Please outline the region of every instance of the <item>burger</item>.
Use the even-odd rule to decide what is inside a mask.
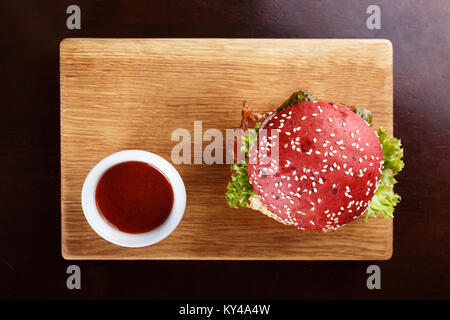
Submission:
[[[257,210],[281,223],[303,230],[335,230],[365,214],[367,219],[381,214],[387,218],[392,218],[394,209],[400,200],[400,196],[394,192],[393,187],[396,181],[394,177],[403,167],[401,141],[395,138],[388,138],[385,130],[381,128],[376,132],[372,127],[372,116],[370,111],[338,103],[319,101],[307,92],[300,91],[293,94],[273,112],[258,115],[243,101],[241,128],[245,131],[242,136],[239,150],[245,153],[244,160],[235,163],[232,167],[232,176],[227,188],[226,196],[228,204],[233,208],[241,206]]]

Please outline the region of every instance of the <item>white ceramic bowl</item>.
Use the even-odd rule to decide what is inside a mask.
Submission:
[[[109,155],[98,163],[90,172],[85,180],[82,191],[82,206],[86,219],[95,232],[108,241],[117,245],[128,247],[141,247],[154,244],[162,240],[175,230],[182,218],[185,210],[186,202],[186,192],[184,184],[179,174],[176,170],[168,161],[157,155],[149,152],[138,150],[125,150]],[[158,169],[165,175],[172,187],[174,195],[174,200],[172,209],[168,217],[162,225],[146,233],[132,234],[119,231],[106,222],[99,212],[97,208],[95,196],[97,185],[99,180],[106,171],[113,166],[126,161],[139,161],[147,163]]]

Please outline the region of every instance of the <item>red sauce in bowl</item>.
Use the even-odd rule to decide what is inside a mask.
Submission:
[[[124,232],[136,234],[150,231],[161,225],[168,217],[172,209],[174,198],[172,187],[165,175],[156,168],[146,163],[137,161],[128,161],[116,165],[110,168],[103,174],[98,183],[96,189],[96,203],[98,210],[105,220],[117,229]]]

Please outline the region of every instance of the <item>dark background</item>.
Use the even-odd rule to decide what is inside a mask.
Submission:
[[[0,138],[0,298],[87,299],[117,298],[124,299],[219,299],[310,299],[349,299],[450,298],[450,217],[448,196],[450,173],[450,120],[449,97],[450,7],[447,0],[293,1],[110,1],[10,1],[0,3],[1,65],[1,90],[2,94]],[[366,289],[366,269],[370,261],[357,262],[197,261],[64,261],[60,253],[59,74],[59,41],[67,37],[149,37],[304,38],[386,38],[392,41],[394,49],[394,113],[395,135],[401,138],[405,149],[406,170],[398,176],[400,181],[395,189],[404,198],[395,213],[394,234],[394,255],[390,261],[374,262],[380,265],[382,273],[382,290]],[[66,267],[73,263],[79,265],[82,271],[82,290],[69,291],[66,287]],[[81,7],[82,29],[71,31],[66,28],[66,7],[74,3]],[[381,5],[382,30],[368,30],[366,26],[366,8],[371,4]]]

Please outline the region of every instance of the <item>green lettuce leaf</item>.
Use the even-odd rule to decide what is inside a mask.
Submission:
[[[383,149],[383,156],[384,164],[383,168],[392,170],[394,175],[398,173],[402,170],[404,166],[404,162],[402,161],[403,155],[403,150],[401,146],[401,142],[399,139],[393,138],[388,139],[386,130],[380,128],[377,133],[381,144]]]
[[[241,137],[242,142],[241,151],[245,152],[247,157],[248,155],[251,147],[255,141],[256,141],[259,129],[261,123],[257,121],[255,129],[248,129],[246,133]]]
[[[396,138],[388,138],[386,130],[382,128],[380,128],[377,133],[383,150],[383,157],[384,161],[382,173],[380,179],[380,183],[368,207],[366,217],[366,221],[371,217],[375,217],[381,213],[386,218],[393,218],[393,213],[396,205],[400,202],[401,198],[399,195],[394,192],[394,184],[398,181],[393,177],[400,172],[404,168],[403,155],[403,151],[400,140]]]
[[[393,186],[396,181],[393,177],[392,172],[387,172],[383,169],[382,177],[381,181],[371,201],[367,210],[366,217],[366,221],[370,218],[382,214],[386,218],[394,218],[393,214],[395,207],[400,201],[401,197],[393,191]],[[395,182],[390,182],[393,180]]]
[[[228,203],[230,207],[235,208],[239,206],[248,206],[248,201],[250,197],[254,195],[254,192],[248,178],[247,167],[247,161],[245,160],[241,163],[232,165],[231,169],[233,173],[231,177],[231,181],[229,182],[227,187],[226,198]]]
[[[240,163],[236,163],[231,166],[232,175],[231,180],[228,184],[227,188],[226,197],[228,203],[230,207],[235,208],[239,206],[247,207],[249,198],[254,195],[254,192],[248,178],[247,165],[247,161],[245,160]],[[261,123],[257,122],[255,129],[248,129],[246,133],[241,138],[242,142],[241,151],[245,152],[247,160],[248,158],[248,156],[250,149],[256,140],[258,131]]]

